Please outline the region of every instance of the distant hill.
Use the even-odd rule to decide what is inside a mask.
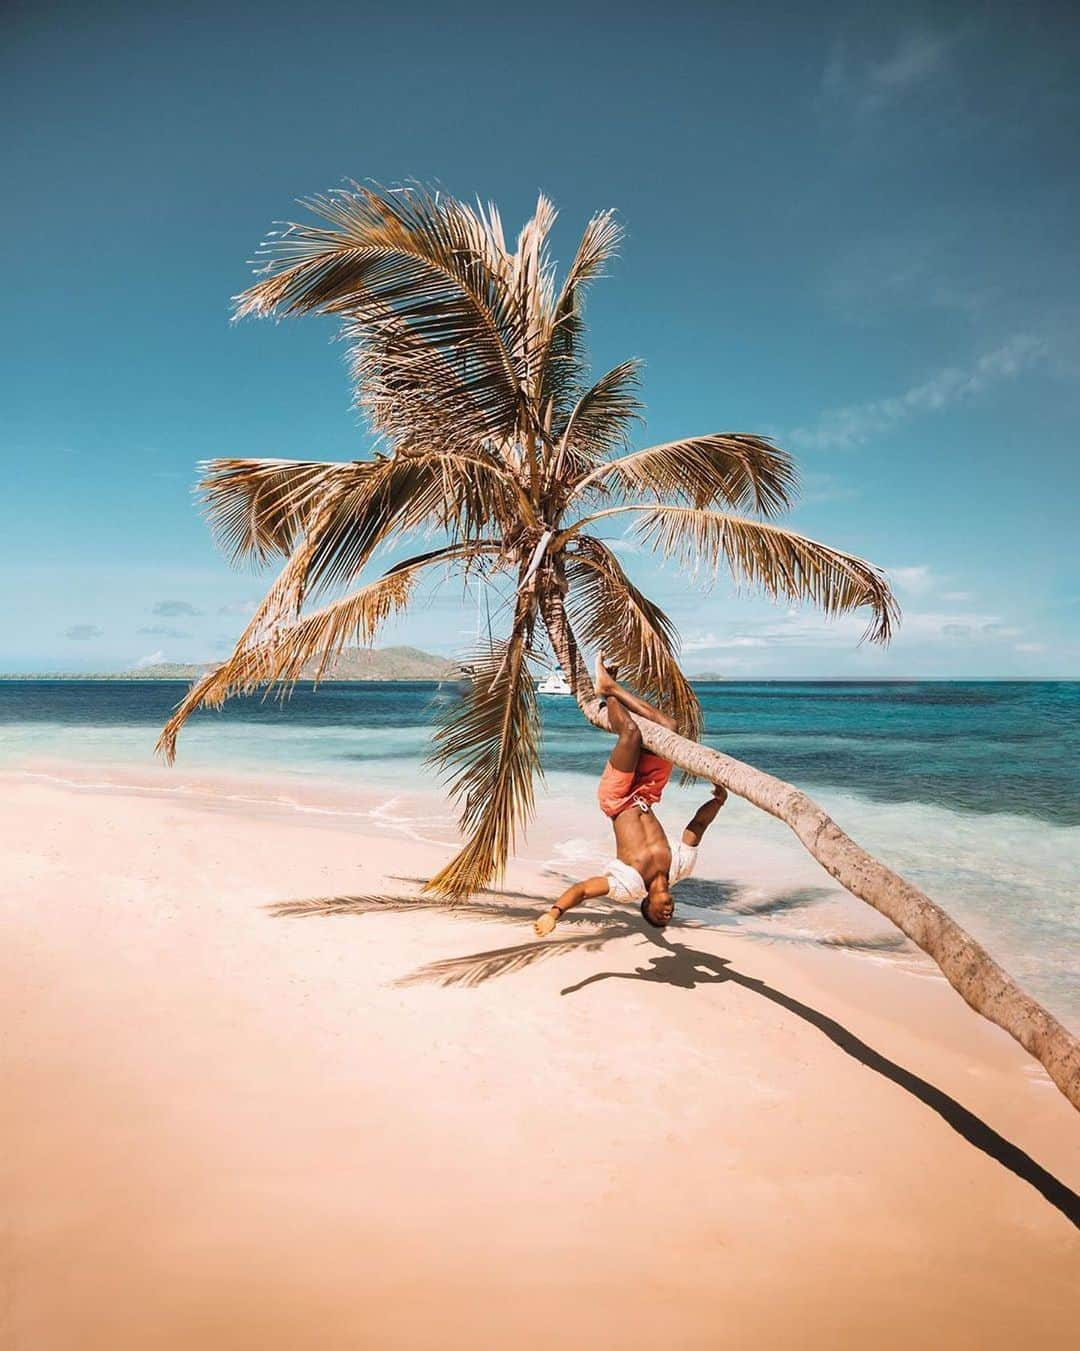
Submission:
[[[346,649],[323,676],[323,680],[362,681],[434,681],[455,678],[461,669],[456,661],[406,646],[396,646],[380,649]],[[216,662],[198,663],[166,663],[115,673],[44,673],[36,676],[32,675],[0,677],[9,679],[102,680],[193,680],[213,667]],[[305,678],[312,678],[317,664],[311,663],[305,669]]]

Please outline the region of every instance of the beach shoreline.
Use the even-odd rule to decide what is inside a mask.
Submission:
[[[7,1120],[9,1333],[20,1347],[296,1347],[397,1346],[543,1346],[557,1335],[605,1346],[857,1345],[1067,1346],[1072,1333],[1068,1294],[1080,1273],[1079,1236],[1045,1186],[1080,1187],[1075,1114],[1033,1060],[913,960],[793,935],[761,907],[729,924],[722,904],[655,937],[630,913],[603,906],[565,920],[552,944],[537,944],[528,926],[569,860],[537,838],[497,891],[456,912],[359,903],[358,897],[410,896],[450,851],[424,794],[393,820],[372,800],[323,785],[236,776],[123,771],[57,764],[0,776],[0,797],[11,834],[4,918]]]

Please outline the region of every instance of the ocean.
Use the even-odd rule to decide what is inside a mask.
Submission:
[[[1060,1016],[1080,1022],[1080,682],[733,682],[699,686],[708,743],[807,789],[864,846],[923,888],[961,921]],[[325,782],[383,794],[388,807],[410,793],[439,791],[425,758],[435,706],[455,693],[429,684],[327,683],[317,691],[299,688],[284,705],[274,698],[231,701],[222,711],[196,714],[181,736],[179,767],[272,776],[297,787]],[[0,768],[38,772],[68,762],[98,766],[151,767],[155,736],[185,687],[172,682],[0,681]],[[608,737],[584,724],[571,699],[542,698],[546,792],[538,802],[538,822],[558,823],[552,851],[568,876],[595,858],[605,827],[593,805],[594,784],[606,758]],[[721,815],[728,831],[716,848],[751,839],[794,866],[800,848],[783,828],[741,802]],[[672,786],[664,805],[673,818],[696,805],[701,788]],[[451,808],[445,801],[431,827],[449,826]]]

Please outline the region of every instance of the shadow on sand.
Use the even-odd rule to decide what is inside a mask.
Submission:
[[[573,912],[565,916],[555,937],[428,963],[394,982],[399,986],[426,984],[473,987],[573,951],[598,952],[617,940],[643,936],[659,951],[647,964],[632,971],[600,971],[560,991],[565,998],[601,981],[622,980],[653,982],[689,992],[708,985],[735,984],[787,1011],[824,1034],[840,1050],[922,1102],[970,1144],[1031,1185],[1076,1226],[1080,1228],[1080,1197],[1027,1154],[942,1090],[881,1054],[829,1015],[733,967],[730,961],[646,929],[636,915],[602,909],[599,915]],[[438,909],[448,916],[497,923],[522,923],[536,918],[536,903],[550,898],[488,888],[475,899],[453,903],[434,897],[401,895],[335,896],[277,903],[267,908],[274,917],[340,916]],[[754,916],[783,912],[814,901],[805,891],[754,904]],[[703,909],[702,900],[720,905],[734,896],[725,883],[708,883],[717,894],[689,902]],[[824,938],[823,942],[877,951],[883,944],[878,940],[840,940]],[[690,928],[676,923],[667,932]],[[412,883],[421,879],[394,878]]]

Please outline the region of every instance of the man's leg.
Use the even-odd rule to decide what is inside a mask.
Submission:
[[[636,727],[626,714],[626,710],[672,730],[677,728],[676,720],[617,683],[604,664],[603,655],[599,654],[596,658],[594,688],[596,693],[608,699],[607,710],[612,729],[618,733],[624,721]]]
[[[616,696],[609,696],[607,708],[610,727],[617,737],[617,741],[610,754],[609,762],[615,770],[632,773],[636,770],[642,749],[642,739],[640,730]]]

